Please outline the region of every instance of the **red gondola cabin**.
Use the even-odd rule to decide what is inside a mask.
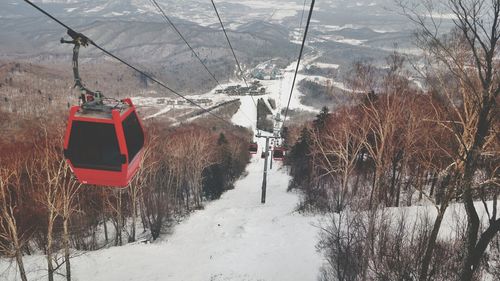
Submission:
[[[141,162],[144,143],[144,132],[141,122],[136,113],[135,107],[130,99],[125,99],[119,106],[111,107],[106,110],[98,111],[84,110],[79,106],[73,106],[71,109],[64,142],[64,155],[77,178],[81,183],[117,187],[126,187],[137,171]]]
[[[278,161],[282,161],[284,159],[285,153],[285,149],[281,147],[275,147],[273,151],[273,159]]]
[[[257,154],[258,150],[258,144],[254,142],[252,142],[251,144],[250,142],[249,149],[249,153],[252,154]]]

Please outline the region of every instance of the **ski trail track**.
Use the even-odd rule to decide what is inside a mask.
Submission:
[[[204,210],[196,211],[189,218],[175,226],[173,235],[164,235],[161,241],[150,244],[137,244],[111,248],[86,254],[74,259],[72,263],[75,280],[128,280],[223,281],[265,281],[295,280],[299,281],[316,280],[318,271],[322,261],[321,256],[315,251],[318,229],[313,225],[318,223],[318,218],[313,216],[305,216],[294,211],[298,202],[298,195],[286,191],[288,185],[289,177],[281,167],[281,163],[273,163],[273,169],[268,172],[267,204],[260,204],[263,161],[260,157],[253,156],[252,161],[247,168],[248,175],[237,182],[235,188],[223,194],[222,198],[207,204]]]

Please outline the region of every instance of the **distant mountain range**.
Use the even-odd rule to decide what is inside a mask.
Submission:
[[[145,14],[151,12],[155,12],[153,7],[149,1],[145,0],[33,0],[32,2],[39,5],[57,15],[87,17],[110,17],[126,15],[129,16]],[[0,3],[0,16],[4,18],[9,18],[25,16],[34,16],[38,12],[22,1],[7,0]]]
[[[147,0],[111,1],[89,0],[40,0],[35,2],[79,32],[83,33],[100,45],[127,60],[139,64],[141,68],[160,73],[173,85],[197,91],[201,86],[214,85],[215,83],[168,23],[164,22]],[[2,27],[0,31],[0,60],[27,60],[42,64],[71,60],[71,46],[59,44],[59,40],[67,31],[22,1],[14,3],[9,1],[0,3],[0,23]],[[289,42],[288,29],[282,25],[255,20],[235,29],[228,29],[228,33],[241,63],[248,68],[262,61],[277,57],[291,59],[295,45]],[[234,76],[235,70],[235,63],[219,25],[207,26],[179,17],[172,13],[171,18],[198,54],[220,81],[224,81]],[[101,62],[106,57],[92,46],[81,51],[81,60],[90,59]],[[196,18],[198,12],[191,11],[192,18]],[[189,13],[189,5],[185,5],[184,10]],[[170,6],[164,5],[167,13]],[[182,5],[181,0],[175,5]],[[189,1],[192,5],[196,1]]]
[[[32,0],[37,4],[78,31],[84,33],[100,45],[127,60],[136,63],[144,69],[161,74],[171,83],[195,91],[202,86],[215,86],[214,82],[179,37],[164,20],[149,0]],[[337,64],[345,71],[354,60],[374,58],[382,65],[385,58],[395,47],[404,52],[414,53],[411,39],[412,33],[410,21],[397,13],[393,0],[326,0],[318,1],[312,17],[306,53],[314,49],[322,54],[316,61]],[[309,3],[302,0],[216,0],[218,8],[239,59],[246,70],[266,60],[277,58],[290,62],[298,55],[297,42],[301,41]],[[2,0],[0,4],[0,60],[24,60],[41,64],[70,61],[72,47],[58,43],[66,33],[64,29],[23,1],[15,0]],[[235,63],[209,0],[156,0],[220,81],[236,78]],[[82,63],[102,62],[106,57],[96,49],[89,47],[81,51]]]

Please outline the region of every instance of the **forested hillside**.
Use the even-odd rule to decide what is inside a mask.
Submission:
[[[349,103],[331,112],[325,107],[315,120],[301,127],[289,128],[287,137],[290,153],[287,161],[293,178],[289,187],[303,192],[302,209],[332,213],[331,220],[324,228],[318,249],[324,253],[329,263],[323,267],[322,280],[495,280],[499,278],[500,254],[499,244],[500,220],[498,213],[500,150],[498,107],[500,87],[498,52],[500,3],[496,1],[448,1],[456,20],[455,28],[444,36],[432,32],[436,27],[417,15],[417,7],[401,6],[419,29],[417,39],[428,67],[420,70],[425,79],[425,87],[415,86],[405,65],[407,57],[395,53],[387,58],[387,72],[381,75],[375,71],[376,67],[368,62],[355,63],[345,81],[350,88]],[[427,209],[401,208],[421,205],[431,206]],[[493,17],[483,21],[483,13]]]

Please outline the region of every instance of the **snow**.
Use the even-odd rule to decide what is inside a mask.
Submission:
[[[321,27],[328,30],[337,31],[342,29],[345,28],[337,25],[322,25]]]
[[[322,257],[315,250],[318,229],[313,225],[317,224],[318,217],[302,215],[294,211],[298,202],[298,194],[287,192],[289,177],[279,163],[274,163],[274,168],[268,172],[267,199],[266,204],[260,204],[263,161],[257,154],[247,168],[248,176],[238,181],[234,190],[226,192],[221,199],[208,204],[205,209],[194,213],[187,219],[176,226],[172,235],[163,237],[161,241],[150,244],[134,244],[87,253],[72,259],[73,280],[92,280],[96,281],[123,280],[184,280],[188,281],[225,280],[270,280],[304,281],[316,279],[319,268],[323,262]],[[25,258],[30,280],[42,280],[46,278],[44,270],[45,262],[43,256]],[[9,265],[0,263],[0,273]],[[262,139],[259,148],[263,147]]]
[[[43,0],[40,2],[44,4],[53,3],[66,3],[64,4],[78,3],[78,0]]]
[[[436,12],[429,15],[424,15],[427,17],[431,17],[435,19],[440,19],[453,20],[457,19],[457,16],[455,14],[451,13],[440,13]]]
[[[346,38],[342,38],[340,39],[336,39],[333,41],[340,43],[348,44],[350,45],[357,46],[362,44],[367,41],[365,40],[352,39]]]
[[[272,19],[277,20],[282,20],[288,17],[292,17],[298,14],[297,10],[293,9],[288,9],[286,10],[278,10],[273,14]]]
[[[243,1],[237,0],[227,0],[223,2],[230,3],[234,3],[244,5],[252,8],[253,9],[262,9],[270,11],[273,11],[274,9],[278,9],[282,11],[292,10],[297,11],[301,11],[302,9],[302,3],[298,4],[298,3],[279,1],[257,0],[247,0]]]
[[[276,112],[280,112],[282,108],[286,108],[289,97],[291,90],[294,74],[296,67],[296,60],[283,70],[283,80],[277,80],[261,81],[262,84],[267,87],[267,91],[270,92],[269,97],[275,99],[277,103],[277,108]],[[318,109],[313,107],[304,105],[300,102],[300,98],[303,94],[299,89],[298,85],[300,81],[304,79],[309,76],[302,75],[298,74],[291,100],[290,101],[290,109],[297,109],[305,111],[318,112]],[[320,56],[314,56],[312,57],[307,57],[303,59],[299,67],[299,71],[303,69],[304,65],[308,65],[312,61],[313,61]]]
[[[166,113],[172,110],[173,106],[171,105],[165,107],[164,108],[157,112],[151,115],[147,116],[144,118],[145,120],[160,116],[161,115]]]
[[[373,31],[379,33],[387,33],[396,32],[396,30],[392,29],[382,29],[372,28]]]
[[[256,96],[253,101],[251,96],[247,96],[240,99],[241,103],[240,110],[232,117],[231,122],[232,122],[243,127],[252,129],[253,132],[257,132],[255,119],[257,115],[257,110],[254,104],[254,100],[257,102]]]
[[[345,84],[341,82],[334,81],[333,80],[332,85],[335,87],[344,91],[350,92],[354,91],[353,90],[345,86]]]
[[[97,6],[91,9],[89,9],[83,12],[88,13],[94,13],[99,12],[105,9],[106,7],[106,5],[99,5],[101,6]]]
[[[311,65],[313,65],[320,68],[330,68],[337,69],[341,66],[339,64],[323,63],[319,62],[315,62]]]
[[[377,3],[373,2],[368,3],[356,2],[356,6],[359,7],[372,7],[377,5]]]
[[[126,14],[126,12],[121,13],[119,12],[112,12],[104,15],[105,17],[114,16],[122,16]]]

